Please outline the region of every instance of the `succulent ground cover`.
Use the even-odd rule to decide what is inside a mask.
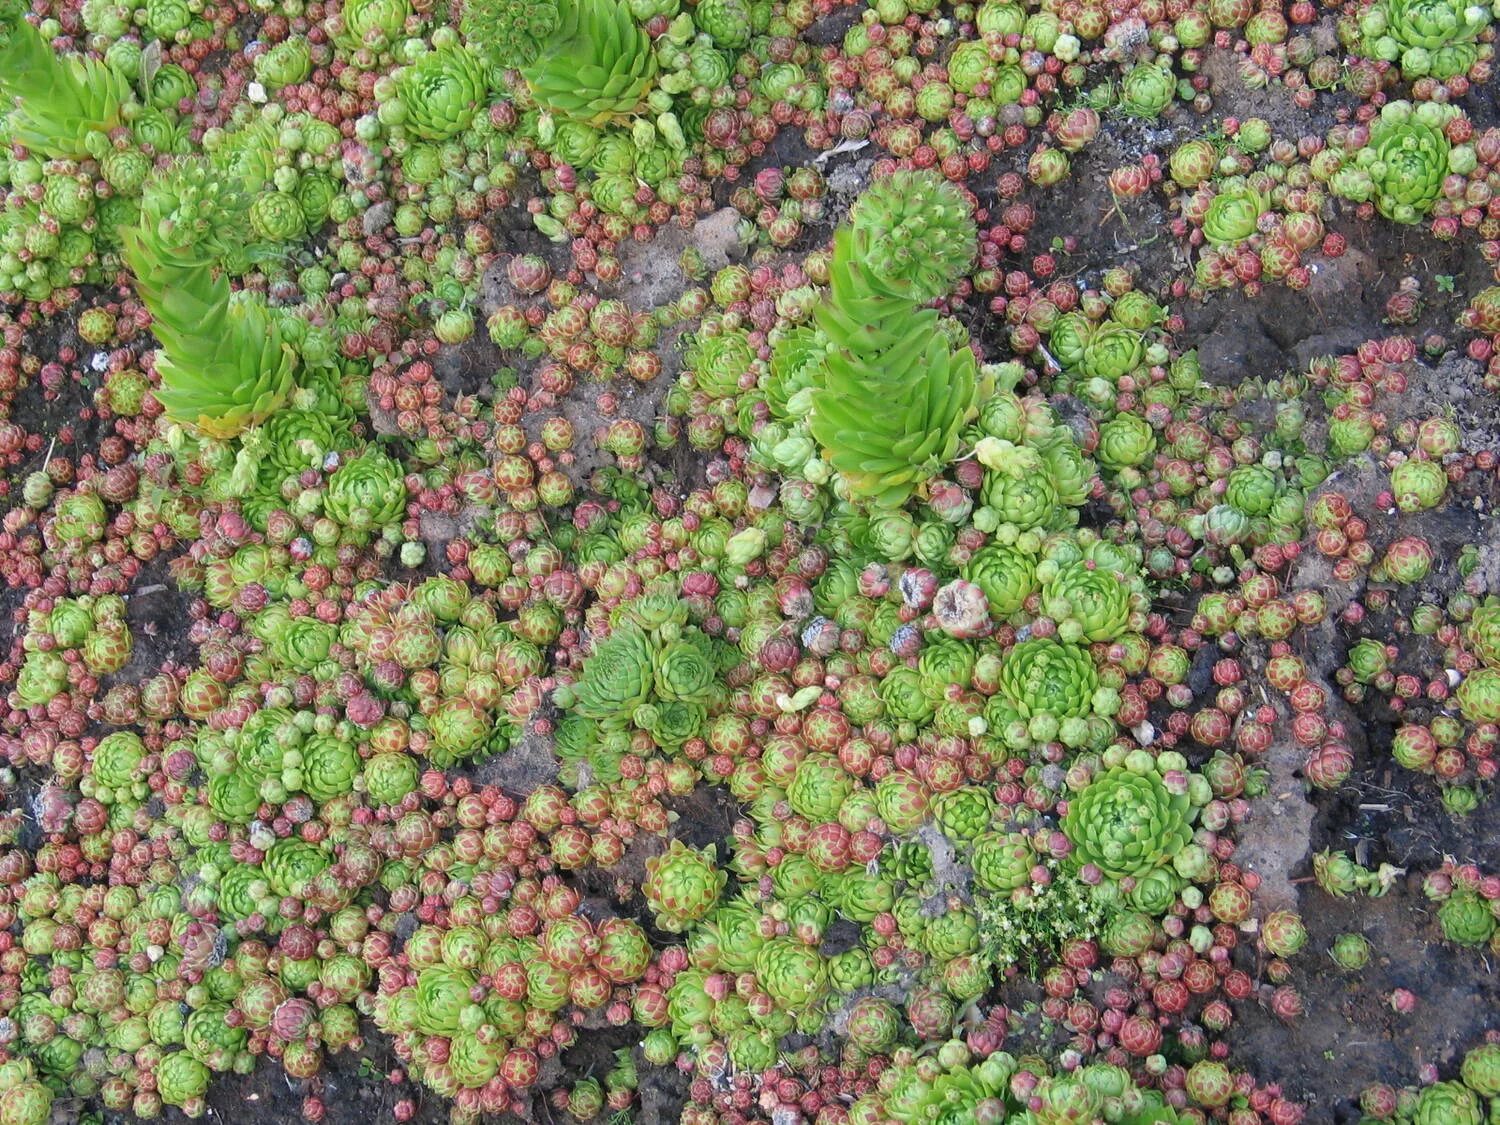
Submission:
[[[0,1125],[216,1116],[232,1120],[993,1125],[1357,1122],[1480,1125],[1500,1114],[1497,744],[1500,740],[1500,570],[1491,513],[1500,496],[1500,136],[1491,5],[1450,0],[983,0],[344,0],[0,0],[0,609]]]

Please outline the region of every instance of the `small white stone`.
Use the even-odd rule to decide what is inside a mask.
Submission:
[[[247,98],[252,102],[258,104],[263,104],[268,101],[267,93],[263,85],[258,82],[250,82],[247,87]]]

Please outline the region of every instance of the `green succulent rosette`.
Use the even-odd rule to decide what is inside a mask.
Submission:
[[[1493,18],[1493,4],[1469,3],[1464,0],[1381,0],[1366,11],[1360,22],[1363,51],[1372,57],[1399,63],[1403,77],[1409,79],[1430,77],[1443,81],[1468,72],[1479,56],[1475,40],[1489,25]]]
[[[1460,1082],[1445,1080],[1424,1088],[1419,1095],[1415,1109],[1411,1116],[1412,1125],[1483,1125],[1489,1117],[1486,1108],[1475,1093]]]
[[[767,371],[759,383],[774,417],[782,421],[793,421],[803,416],[803,412],[792,408],[795,400],[800,406],[810,388],[814,386],[824,358],[826,342],[816,329],[807,325],[799,325],[783,331],[775,338]]]
[[[693,10],[693,21],[697,28],[711,37],[719,48],[734,50],[742,49],[749,44],[752,32],[752,15],[748,0],[701,0]]]
[[[1191,803],[1186,793],[1171,794],[1156,771],[1136,772],[1124,767],[1113,767],[1095,778],[1070,804],[1060,826],[1074,847],[1068,859],[1075,868],[1091,863],[1112,879],[1141,878],[1172,859],[1192,839]]]
[[[665,700],[702,704],[715,695],[717,668],[710,638],[693,630],[684,638],[667,643],[655,653],[653,682],[656,695]]]
[[[851,228],[836,232],[831,298],[817,309],[818,324],[830,342],[821,384],[813,391],[809,430],[834,468],[840,472],[852,498],[888,508],[902,507],[911,493],[956,456],[962,428],[975,406],[979,373],[969,348],[954,349],[940,328],[937,312],[884,294],[860,258]]]
[[[260,193],[250,206],[248,214],[251,231],[258,240],[273,243],[292,243],[302,238],[306,232],[306,221],[304,213],[296,198],[291,194],[273,190]]]
[[[873,183],[857,200],[851,212],[853,250],[874,292],[922,303],[946,294],[971,265],[977,252],[976,227],[969,204],[958,187],[930,170],[900,171]]]
[[[248,1031],[241,1026],[231,1026],[224,1020],[229,1011],[228,1005],[221,1003],[209,1003],[193,1012],[187,1019],[184,1031],[184,1045],[191,1056],[212,1070],[227,1071],[232,1067],[248,1038]]]
[[[271,893],[263,871],[259,865],[236,864],[230,866],[220,877],[217,889],[217,904],[222,915],[231,920],[241,920],[260,910],[262,902]]]
[[[986,832],[975,840],[969,857],[976,886],[985,891],[1004,893],[1029,885],[1031,881],[1031,872],[1037,861],[1036,854],[1023,833]]]
[[[111,790],[124,789],[139,779],[146,752],[139,736],[129,731],[115,731],[101,739],[94,749],[90,766],[90,773],[95,785]]]
[[[269,90],[278,90],[283,87],[305,81],[313,70],[308,40],[295,36],[276,44],[254,60],[254,68],[257,79]]]
[[[766,942],[756,954],[755,971],[757,980],[778,1006],[789,1011],[801,1013],[819,1006],[828,993],[828,973],[826,961],[816,950],[792,938],[778,937]]]
[[[894,901],[894,890],[889,880],[879,874],[856,868],[849,868],[835,877],[832,890],[828,893],[839,912],[857,922],[863,923],[871,921],[878,915],[891,909]]]
[[[476,983],[473,975],[466,971],[439,965],[434,965],[422,969],[418,975],[416,987],[416,1029],[426,1035],[452,1036],[459,1031],[461,1015],[471,1002],[470,991]]]
[[[1062,643],[1048,638],[1032,638],[1019,643],[1007,653],[1002,662],[999,679],[1001,692],[1023,718],[1045,715],[1058,719],[1083,718],[1091,713],[1093,696],[1098,687],[1098,673],[1088,652],[1080,646]]]
[[[8,1125],[45,1125],[52,1113],[53,1091],[38,1078],[32,1060],[19,1058],[0,1063],[0,1119]]]
[[[491,66],[503,69],[522,66],[534,60],[558,25],[558,5],[552,0],[465,0],[460,26],[465,43]]]
[[[262,801],[260,787],[257,780],[240,771],[232,771],[209,779],[207,793],[209,806],[218,816],[231,823],[247,823],[256,816]]]
[[[1072,371],[1079,369],[1083,362],[1087,347],[1096,330],[1096,325],[1083,312],[1075,310],[1055,317],[1048,330],[1048,344],[1051,354],[1065,370]],[[1018,440],[1019,433],[1012,434],[993,432],[992,436],[1009,440]]]
[[[827,754],[812,754],[799,763],[792,780],[787,789],[787,799],[794,812],[817,824],[835,820],[843,803],[854,790],[856,783],[835,757]]]
[[[1488,723],[1500,722],[1500,669],[1484,666],[1469,672],[1456,689],[1455,698],[1463,716],[1471,722]]]
[[[536,104],[545,111],[599,125],[637,112],[650,89],[657,74],[658,62],[649,40],[634,21],[626,5],[615,0],[557,0],[557,24],[537,55],[520,68]]]
[[[211,1077],[210,1069],[187,1051],[177,1051],[165,1055],[156,1067],[157,1090],[164,1104],[181,1107],[194,1099],[201,1098],[206,1093]]]
[[[59,646],[69,648],[79,646],[94,626],[93,615],[85,605],[76,599],[59,599],[47,617],[47,629],[53,636]]]
[[[309,883],[332,863],[331,857],[319,847],[295,838],[287,838],[276,842],[267,850],[262,865],[269,889],[274,893],[283,897],[300,897]]]
[[[1450,157],[1453,147],[1441,129],[1445,116],[1440,106],[1416,110],[1407,103],[1393,102],[1383,108],[1381,116],[1371,128],[1369,145],[1355,153],[1355,165],[1369,178],[1377,211],[1386,218],[1403,223],[1417,223],[1431,211],[1442,194],[1442,184],[1450,169]]]
[[[423,140],[446,141],[467,129],[482,106],[487,93],[487,82],[481,65],[467,48],[458,43],[446,43],[422,54],[410,65],[396,71],[394,76],[395,102],[385,102],[381,108],[383,119],[389,123],[402,125]]]
[[[992,471],[986,473],[982,493],[983,503],[995,512],[1000,521],[1022,532],[1049,525],[1056,519],[1061,510],[1056,489],[1046,471],[1035,471],[1022,475]]]
[[[967,842],[974,840],[987,829],[995,812],[995,802],[987,790],[977,786],[966,786],[939,794],[933,801],[933,811],[938,826],[945,836],[953,840]]]
[[[1096,470],[1094,465],[1065,430],[1055,431],[1056,436],[1040,445],[1039,449],[1055,492],[1058,505],[1069,507],[1081,507],[1089,498],[1096,475]]]
[[[648,634],[634,622],[626,622],[617,627],[597,645],[584,664],[582,675],[577,683],[565,691],[559,705],[580,716],[614,727],[622,726],[638,706],[647,701],[655,683],[654,650]]]
[[[1130,116],[1146,119],[1156,119],[1171,104],[1176,94],[1176,80],[1171,71],[1165,67],[1142,63],[1131,67],[1121,80],[1119,106],[1120,110]]]
[[[1059,623],[1068,622],[1076,626],[1083,640],[1096,643],[1115,640],[1126,631],[1131,611],[1130,589],[1124,580],[1113,571],[1086,560],[1079,560],[1059,568],[1056,573],[1042,588],[1042,611]]]
[[[755,358],[746,330],[735,328],[711,334],[699,334],[685,357],[686,364],[694,373],[698,388],[715,399],[731,397],[739,393],[741,379],[750,369]]]
[[[894,669],[881,680],[879,690],[887,715],[898,722],[910,722],[920,726],[931,720],[934,710],[933,702],[925,691],[921,674],[915,669],[902,665]]]
[[[1485,1043],[1472,1049],[1466,1054],[1461,1067],[1461,1077],[1464,1084],[1485,1099],[1500,1096],[1500,1044]]]
[[[1099,431],[1099,441],[1095,453],[1098,463],[1105,468],[1114,471],[1143,465],[1155,452],[1157,444],[1155,433],[1149,423],[1136,414],[1120,414],[1101,425]]]
[[[321,803],[330,801],[351,791],[359,771],[359,756],[352,745],[330,735],[313,734],[304,744],[302,755],[301,786],[303,791],[315,801]]]
[[[1227,183],[1220,187],[1207,208],[1202,225],[1203,235],[1214,246],[1232,246],[1244,241],[1256,233],[1260,216],[1267,208],[1266,200],[1259,193],[1242,183]]]
[[[359,533],[367,533],[395,522],[405,515],[407,496],[404,474],[399,464],[371,446],[355,457],[344,462],[330,478],[324,504],[326,514],[341,525]]]
[[[59,652],[37,650],[27,654],[17,678],[16,689],[18,697],[26,707],[44,705],[65,688],[68,682],[68,665]]]
[[[1027,598],[1037,589],[1035,560],[1032,556],[1013,546],[993,542],[986,545],[972,555],[962,570],[963,577],[981,589],[987,598],[992,616],[998,619],[1004,619],[1018,612]]]
[[[936,634],[928,638],[919,656],[917,668],[923,692],[936,704],[942,700],[952,686],[967,686],[973,673],[976,657],[974,650],[968,643],[942,634]]]
[[[708,913],[718,900],[727,879],[727,873],[715,866],[712,846],[700,851],[688,848],[681,840],[674,839],[666,852],[647,861],[647,877],[641,888],[659,927],[672,932],[681,932]]]
[[[1487,943],[1496,930],[1497,922],[1495,914],[1489,902],[1474,891],[1460,888],[1443,901],[1437,912],[1438,922],[1446,940],[1465,946],[1480,947]]]
[[[413,13],[408,0],[346,0],[341,9],[342,28],[336,41],[351,53],[366,48],[379,51],[402,35],[407,18]]]

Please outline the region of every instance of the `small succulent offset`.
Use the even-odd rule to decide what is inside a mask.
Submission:
[[[536,104],[545,111],[597,125],[637,112],[656,77],[658,63],[648,38],[636,24],[628,7],[617,0],[558,0],[556,26],[535,57],[520,68]]]

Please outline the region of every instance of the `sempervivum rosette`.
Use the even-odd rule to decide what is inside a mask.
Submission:
[[[1496,917],[1490,901],[1471,889],[1458,888],[1443,902],[1437,912],[1438,922],[1446,940],[1465,946],[1478,947],[1487,943],[1496,930]]]
[[[408,0],[345,0],[340,11],[340,30],[335,40],[352,54],[363,48],[375,51],[382,49],[400,35],[412,10]]]
[[[1404,79],[1430,77],[1443,80],[1466,73],[1478,58],[1478,49],[1474,41],[1492,20],[1492,4],[1470,0],[1381,0],[1367,11],[1360,21],[1361,50],[1373,57],[1399,63]]]
[[[1491,597],[1475,609],[1465,627],[1465,639],[1471,651],[1485,664],[1492,667],[1500,667],[1500,599]]]
[[[1487,1119],[1486,1111],[1477,1095],[1462,1083],[1455,1081],[1437,1082],[1422,1090],[1410,1119],[1414,1125],[1482,1125]]]
[[[211,1071],[188,1051],[177,1051],[165,1055],[158,1064],[155,1071],[158,1093],[165,1104],[190,1110],[201,1106],[211,1077]]]
[[[781,1007],[792,1012],[806,1014],[823,1000],[828,990],[827,964],[817,950],[791,937],[776,937],[765,943],[756,955],[755,968],[756,978],[769,996]],[[820,1019],[814,1013],[811,1018]]]
[[[6,118],[6,133],[11,143],[23,145],[35,154],[54,158],[82,159],[101,156],[110,148],[106,134],[122,124],[122,112],[133,100],[129,80],[110,65],[85,57],[60,55],[21,14],[20,5],[0,4],[0,16],[6,27],[0,30],[0,93],[7,103],[16,98],[20,103]]]
[[[855,781],[843,768],[835,756],[828,754],[813,754],[804,759],[798,766],[787,791],[787,800],[793,810],[814,824],[835,820],[845,800],[855,788]]]
[[[446,41],[419,56],[412,64],[395,72],[393,78],[394,100],[382,101],[381,117],[387,124],[401,124],[422,139],[436,141],[448,140],[468,128],[482,104],[487,91],[487,84],[483,69],[476,58],[462,44]]]
[[[1130,619],[1131,607],[1130,589],[1121,574],[1081,559],[1058,568],[1042,588],[1042,608],[1044,613],[1059,623],[1061,633],[1077,641],[1104,642],[1116,639],[1125,631]]]
[[[541,50],[542,45],[555,30],[558,22],[558,5],[551,0],[464,0],[460,26],[465,42],[491,65],[502,68],[522,65],[533,60]]]
[[[699,333],[686,356],[687,366],[693,371],[698,389],[714,398],[727,398],[739,393],[741,379],[750,369],[755,357],[747,332],[743,329],[726,327],[715,333]]]
[[[922,303],[946,294],[972,263],[977,251],[976,228],[971,209],[960,188],[930,170],[896,172],[872,184],[856,202],[851,212],[854,251],[874,291]]]
[[[768,368],[759,383],[773,415],[777,420],[792,420],[801,417],[802,412],[796,408],[804,403],[808,389],[815,385],[821,367],[826,345],[821,335],[811,326],[800,325],[783,331],[775,339]]]
[[[332,863],[331,856],[317,846],[294,838],[290,838],[274,843],[266,853],[262,866],[270,891],[282,896],[301,897],[308,884]]]
[[[1002,619],[1008,617],[1020,610],[1025,600],[1036,588],[1036,565],[1032,556],[1013,546],[992,542],[973,554],[963,569],[963,577],[976,585],[985,593],[992,616]]]
[[[344,527],[359,534],[367,534],[396,520],[405,513],[407,494],[401,466],[372,446],[358,456],[344,462],[330,478],[325,499],[325,514]]]
[[[1126,115],[1147,119],[1154,119],[1170,106],[1177,92],[1177,85],[1175,77],[1169,68],[1143,63],[1139,63],[1126,72],[1121,82],[1119,107]]]
[[[14,1059],[0,1065],[0,1108],[0,1120],[9,1125],[43,1125],[49,1118],[53,1097],[52,1091],[38,1080],[32,1062],[26,1059]],[[207,1074],[205,1070],[203,1083],[206,1087]],[[158,1067],[158,1082],[162,1072]]]
[[[560,689],[554,697],[559,706],[583,717],[614,727],[623,726],[636,708],[648,699],[654,683],[654,648],[647,633],[633,622],[625,622],[597,644],[584,664],[582,676],[576,684]]]
[[[1463,1083],[1483,1097],[1492,1098],[1500,1096],[1500,1043],[1487,1042],[1470,1050],[1464,1058],[1461,1069],[1461,1075]]]
[[[831,344],[819,385],[813,392],[809,430],[835,469],[841,473],[853,498],[897,508],[957,454],[962,429],[975,406],[979,379],[973,353],[966,347],[954,349],[944,334],[936,311],[917,309],[911,302],[882,295],[859,259],[853,232],[844,227],[835,235],[831,296],[817,311],[818,322]]]
[[[1069,861],[1077,866],[1093,865],[1109,878],[1141,877],[1166,863],[1192,839],[1192,805],[1185,788],[1180,792],[1171,791],[1148,757],[1109,769],[1092,780],[1070,803],[1061,825],[1073,847]]]
[[[638,111],[657,73],[657,60],[646,34],[636,25],[627,6],[617,0],[558,0],[556,26],[536,57],[520,68],[537,106],[553,114],[598,124]]]
[[[1030,884],[1037,855],[1024,833],[985,832],[974,841],[970,858],[976,886],[985,891],[996,892],[1010,892]]]
[[[1380,214],[1396,222],[1415,223],[1431,212],[1441,195],[1444,178],[1451,172],[1460,172],[1472,166],[1472,149],[1465,145],[1453,146],[1444,132],[1446,124],[1461,113],[1456,107],[1426,101],[1416,106],[1404,101],[1392,101],[1382,108],[1380,117],[1371,128],[1369,143],[1354,154],[1353,162],[1338,170],[1328,182],[1333,193],[1356,202],[1373,201]]]
[[[1047,638],[1031,638],[1018,644],[1006,654],[1000,669],[1000,687],[1003,694],[1024,718],[1046,714],[1057,719],[1082,718],[1090,713],[1098,683],[1098,673],[1087,651],[1077,645],[1066,644]]]
[[[476,980],[469,972],[440,965],[433,965],[422,969],[418,975],[416,989],[416,1029],[427,1035],[451,1035],[459,1030],[461,1014],[471,1002],[470,993]]]
[[[666,852],[647,861],[647,877],[641,888],[659,927],[672,932],[681,932],[708,913],[717,901],[727,879],[726,873],[715,866],[712,846],[699,851],[689,848],[679,840],[674,839]]]

